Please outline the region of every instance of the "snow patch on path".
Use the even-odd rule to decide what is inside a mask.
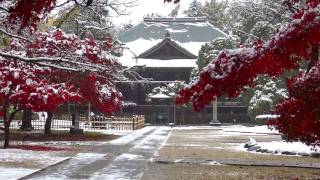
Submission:
[[[125,136],[123,136],[119,138],[109,142],[106,144],[119,145],[124,145],[132,142],[141,137],[148,132],[153,130],[157,127],[151,126],[148,127],[145,127],[141,129],[135,131]]]
[[[148,149],[152,150],[156,148],[154,147],[166,139],[168,133],[167,132],[172,128],[170,127],[165,126],[163,127],[158,127],[155,132],[154,132],[150,135],[145,138],[140,142],[135,145],[131,150],[142,149]]]
[[[142,159],[143,157],[144,156],[133,154],[129,154],[125,153],[123,154],[122,154],[115,159],[115,161],[123,161],[127,160],[131,161],[129,160]]]
[[[114,180],[127,180],[140,179],[143,174],[143,172],[146,167],[148,162],[153,155],[156,150],[163,142],[166,138],[171,128],[169,127],[150,127],[147,129],[143,129],[139,132],[130,134],[126,136],[122,139],[115,142],[122,143],[126,144],[135,140],[140,137],[145,136],[145,137],[136,141],[130,145],[132,146],[127,153],[124,153],[115,158],[110,165],[95,173],[93,175],[90,179],[99,180],[103,180],[107,179]],[[157,129],[150,134],[146,135],[149,131]]]

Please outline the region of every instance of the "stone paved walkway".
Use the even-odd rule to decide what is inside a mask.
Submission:
[[[62,163],[26,177],[25,179],[92,179],[101,179],[105,180],[122,179],[139,179],[147,165],[150,159],[161,144],[166,138],[170,130],[170,127],[146,127],[146,128],[136,131],[129,135],[120,138],[100,146],[96,146],[92,152],[84,153],[80,153],[76,156]]]

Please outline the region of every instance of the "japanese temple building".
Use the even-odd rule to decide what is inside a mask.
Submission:
[[[152,124],[167,124],[175,120],[177,124],[208,124],[212,119],[212,106],[206,107],[202,112],[198,113],[193,112],[190,107],[176,107],[173,103],[171,98],[153,98],[152,101],[148,101],[148,95],[154,87],[160,86],[173,81],[189,81],[191,71],[196,65],[196,61],[198,53],[202,45],[214,39],[228,36],[223,32],[216,28],[207,21],[205,17],[186,18],[144,18],[144,21],[123,33],[119,37],[119,41],[125,45],[125,49],[122,56],[119,60],[122,65],[132,69],[148,81],[143,83],[123,82],[118,83],[118,87],[125,97],[125,105],[121,114],[141,114],[146,116],[146,121]],[[218,119],[222,122],[240,122],[247,121],[247,107],[241,105],[241,102],[218,102]]]

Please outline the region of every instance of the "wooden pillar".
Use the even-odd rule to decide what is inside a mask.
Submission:
[[[91,104],[89,102],[88,107],[88,123],[90,120],[91,108]]]
[[[213,119],[211,120],[216,121],[218,120],[217,115],[218,111],[217,113],[217,100],[215,100],[214,102],[213,100],[212,106],[213,110],[212,108],[213,112],[212,110]]]
[[[174,114],[174,125],[176,125],[176,106],[174,102],[173,101]]]

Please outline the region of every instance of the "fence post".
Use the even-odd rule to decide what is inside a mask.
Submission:
[[[135,116],[133,116],[132,119],[132,130],[135,130],[134,119],[135,121]]]

